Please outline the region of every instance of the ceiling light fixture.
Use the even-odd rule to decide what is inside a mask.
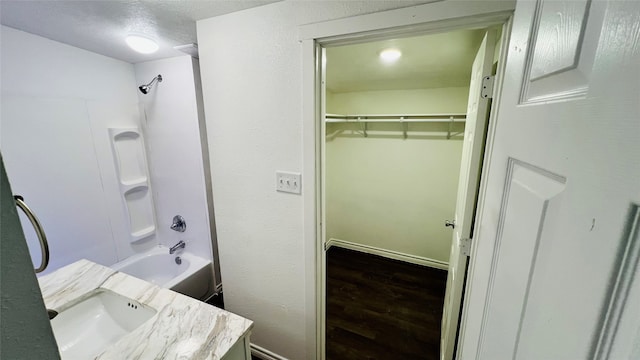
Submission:
[[[150,54],[156,52],[159,48],[158,44],[153,40],[149,38],[143,36],[135,35],[128,35],[125,40],[129,47],[136,51],[140,53],[146,54]]]
[[[400,50],[391,48],[392,49],[387,49],[382,51],[380,54],[380,58],[384,63],[388,63],[388,64],[392,63],[396,61],[400,58],[402,54]]]

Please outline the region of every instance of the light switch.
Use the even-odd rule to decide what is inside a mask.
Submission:
[[[282,192],[286,192],[290,193],[301,194],[301,174],[297,173],[281,171],[276,171],[276,190]]]

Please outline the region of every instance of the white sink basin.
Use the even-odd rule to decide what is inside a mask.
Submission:
[[[152,317],[157,311],[135,301],[106,290],[100,290],[84,300],[59,313],[51,322],[54,335],[57,341],[62,359],[92,359],[98,355],[121,338],[134,330]]]

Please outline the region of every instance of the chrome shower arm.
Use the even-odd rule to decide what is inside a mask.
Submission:
[[[152,81],[145,86],[149,87],[152,86],[154,82],[159,81],[157,82],[162,82],[163,78],[162,80],[162,75],[160,74],[158,75],[152,79]]]

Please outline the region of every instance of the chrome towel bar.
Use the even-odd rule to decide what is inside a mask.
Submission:
[[[14,195],[14,197],[16,204],[25,214],[32,224],[34,228],[40,243],[41,249],[41,263],[39,267],[35,269],[35,273],[39,273],[43,271],[47,268],[49,261],[49,248],[46,236],[40,222],[39,221],[33,212],[26,204],[23,197],[19,195]]]

